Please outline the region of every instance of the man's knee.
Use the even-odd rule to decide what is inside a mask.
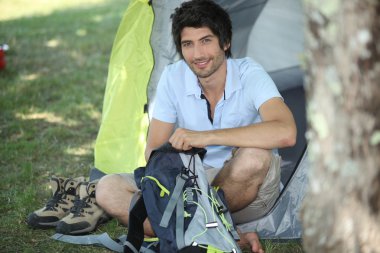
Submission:
[[[231,176],[234,177],[246,179],[261,177],[265,177],[268,171],[270,164],[272,156],[271,151],[262,149],[254,148],[239,148],[232,159],[232,171]]]
[[[114,202],[118,200],[116,200],[116,196],[118,192],[122,191],[123,180],[122,176],[121,176],[117,174],[113,174],[111,175],[107,175],[101,178],[98,183],[97,185],[96,194],[96,200],[99,206],[100,206],[105,210],[111,214],[111,213],[116,211],[118,205]]]

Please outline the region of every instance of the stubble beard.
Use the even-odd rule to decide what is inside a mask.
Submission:
[[[199,78],[207,78],[214,74],[222,65],[225,58],[224,53],[223,55],[219,55],[215,57],[207,59],[208,62],[209,60],[212,64],[210,68],[208,69],[199,69],[195,66],[192,64],[195,64],[197,62],[201,62],[205,60],[206,59],[199,59],[195,61],[193,61],[190,65],[188,62],[188,65],[195,75]]]

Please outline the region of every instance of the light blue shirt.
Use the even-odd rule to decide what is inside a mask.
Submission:
[[[262,121],[258,112],[261,105],[268,100],[274,97],[281,97],[277,87],[261,65],[249,58],[241,59],[227,59],[227,74],[224,95],[215,107],[213,122],[209,120],[208,114],[207,101],[201,98],[202,91],[196,75],[191,70],[183,60],[177,62],[166,67],[161,76],[157,89],[152,118],[169,123],[176,123],[178,127],[198,131],[202,131],[245,126]],[[206,155],[203,162],[207,166],[218,168],[222,168],[225,161],[231,157],[231,151],[233,147],[221,146],[208,146]]]

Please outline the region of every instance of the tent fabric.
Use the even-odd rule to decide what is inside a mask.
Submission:
[[[154,55],[155,63],[148,86],[147,92],[148,96],[149,108],[149,115],[152,115],[152,111],[151,111],[153,107],[156,88],[157,85],[162,72],[165,66],[172,63],[176,61],[180,58],[176,50],[174,43],[172,39],[171,30],[171,21],[170,16],[174,11],[174,9],[180,5],[184,0],[171,0],[169,1],[152,1],[153,11],[158,14],[155,15],[155,19],[152,31],[151,40],[151,44],[153,51]]]
[[[106,174],[113,173],[131,172],[138,167],[145,165],[144,153],[146,134],[149,122],[147,115],[144,111],[144,106],[147,102],[146,90],[153,65],[153,57],[152,50],[150,46],[150,38],[154,17],[152,7],[148,4],[148,0],[131,0],[118,29],[114,42],[111,54],[108,77],[105,91],[101,124],[96,141],[95,148],[95,167]]]
[[[303,34],[305,17],[304,16],[302,4],[300,0],[269,0],[258,17],[249,34],[248,40],[236,42],[238,48],[245,46],[245,55],[250,56],[260,63],[269,74],[275,82],[279,90],[282,91],[303,85],[303,72],[300,66],[300,60],[304,47],[304,36]]]
[[[246,50],[245,54],[254,58],[263,65],[267,72],[277,71],[300,65],[300,57],[303,51],[304,38],[303,34],[304,18],[301,1],[297,0],[269,0],[261,12],[252,28],[248,39],[245,44]],[[241,40],[239,44],[244,43]]]
[[[302,201],[303,201],[308,183],[308,176],[309,158],[308,160],[307,149],[297,167],[297,168],[287,185],[283,190],[276,203],[269,213],[260,219],[244,224],[238,225],[238,227],[242,232],[257,231],[260,239],[280,239],[284,240],[301,238],[302,226],[299,217]]]

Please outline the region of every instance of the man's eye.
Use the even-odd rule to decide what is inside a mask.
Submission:
[[[202,40],[202,43],[205,44],[209,43],[211,40],[212,39],[206,38]]]
[[[190,45],[190,43],[188,42],[184,42],[183,44],[182,42],[182,47],[189,47]]]

